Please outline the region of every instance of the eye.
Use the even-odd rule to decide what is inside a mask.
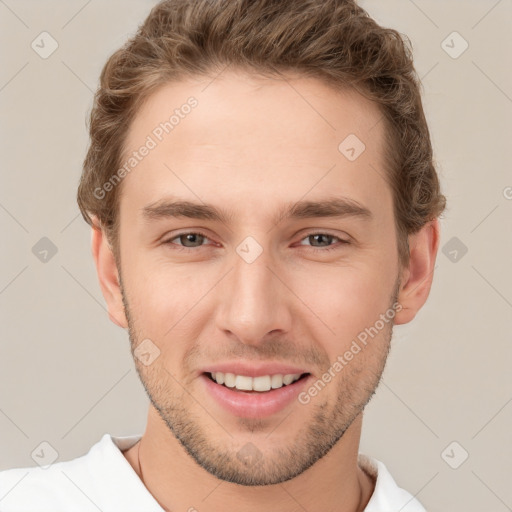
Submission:
[[[193,249],[201,246],[203,241],[209,239],[206,235],[200,232],[185,232],[180,234],[176,235],[172,238],[165,241],[164,240],[164,244],[175,245],[178,250],[182,250]],[[174,243],[173,240],[179,240],[180,243]]]
[[[311,233],[301,240],[302,241],[306,240],[313,241],[313,244],[319,242],[328,244],[322,248],[317,248],[318,246],[312,245],[313,251],[319,251],[324,252],[339,248],[339,244],[331,245],[333,244],[328,243],[334,240],[338,240],[340,244],[350,244],[349,240],[340,239],[342,238],[326,233],[319,232],[315,233]],[[303,243],[299,245],[304,245]]]
[[[311,244],[310,246],[313,251],[318,252],[325,252],[339,248],[343,244],[350,244],[350,242],[334,235],[322,232],[318,232],[314,233],[310,233],[300,241],[302,242],[308,240]],[[173,246],[173,249],[180,251],[185,251],[197,249],[204,245],[204,241],[209,239],[203,232],[184,232],[178,234],[162,243]],[[332,244],[331,242],[338,240],[339,244]],[[300,243],[303,247],[306,244]],[[176,239],[179,243],[174,242]],[[321,245],[314,245],[318,243]]]

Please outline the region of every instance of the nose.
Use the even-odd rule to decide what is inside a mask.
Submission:
[[[217,327],[225,333],[240,342],[249,345],[260,345],[271,332],[274,336],[277,332],[284,334],[290,331],[292,317],[290,307],[291,293],[285,285],[286,279],[279,271],[268,251],[264,251],[250,264],[237,254],[233,257],[234,267],[225,280],[219,290],[219,305],[217,311]]]

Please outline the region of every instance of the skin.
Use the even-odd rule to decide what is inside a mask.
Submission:
[[[408,268],[399,268],[391,190],[383,178],[383,122],[376,106],[354,92],[334,91],[316,79],[289,76],[285,79],[265,79],[230,70],[213,80],[202,78],[167,84],[154,93],[138,112],[129,130],[127,154],[140,146],[156,126],[193,95],[199,103],[123,180],[119,207],[120,221],[119,267],[103,230],[93,228],[92,249],[102,290],[112,321],[129,331],[132,350],[147,337],[160,349],[160,355],[147,367],[134,357],[136,368],[150,398],[147,425],[141,441],[124,454],[153,496],[167,510],[221,511],[229,507],[246,512],[265,510],[289,512],[298,510],[352,512],[364,509],[376,484],[359,466],[357,460],[364,408],[375,391],[386,362],[392,333],[391,321],[307,404],[295,402],[268,418],[239,418],[225,411],[205,394],[198,372],[210,363],[241,358],[247,361],[275,361],[298,365],[318,378],[344,353],[359,333],[370,326],[398,300],[402,309],[393,317],[396,325],[410,322],[428,298],[439,241],[439,221],[433,220],[409,239],[411,259]],[[320,201],[334,196],[351,198],[370,209],[374,217],[369,221],[354,217],[272,221],[283,204],[303,199]],[[143,219],[143,207],[169,196],[231,208],[236,214],[230,223],[182,218]],[[349,134],[356,134],[367,147],[353,163],[338,151],[338,145]],[[264,250],[250,265],[236,253],[236,247],[250,235]],[[258,464],[245,465],[236,455],[248,442],[256,447],[261,457]],[[200,229],[206,238],[176,237]],[[307,236],[318,231],[336,237],[329,239]],[[189,246],[188,252],[179,252],[180,244]],[[352,241],[349,245],[339,244],[340,239]]]

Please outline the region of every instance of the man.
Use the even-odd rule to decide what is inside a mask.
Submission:
[[[102,72],[90,124],[91,141],[77,196],[83,216],[92,226],[92,251],[111,320],[128,331],[135,365],[151,402],[144,434],[118,439],[107,434],[83,457],[42,468],[11,469],[0,474],[1,511],[29,510],[258,511],[416,512],[425,510],[415,498],[397,485],[383,463],[358,452],[364,408],[376,391],[388,355],[393,325],[409,323],[428,298],[440,238],[438,218],[444,208],[410,50],[396,31],[380,27],[351,0],[314,0],[303,2],[268,0],[173,0],[156,5],[135,36],[109,59]]]

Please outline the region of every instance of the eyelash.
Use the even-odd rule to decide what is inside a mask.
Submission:
[[[319,235],[326,235],[331,238],[336,239],[340,242],[340,245],[331,245],[324,248],[310,247],[315,252],[322,252],[324,253],[338,248],[342,245],[349,245],[350,242],[334,235],[324,232],[313,232],[308,234],[300,240],[301,241],[312,236]],[[164,244],[169,245],[175,246],[175,249],[179,251],[183,251],[187,252],[196,250],[203,246],[193,248],[180,245],[172,243],[173,240],[182,236],[191,234],[201,236],[209,240],[209,237],[205,234],[198,231],[192,232],[183,232],[176,235],[174,237],[163,242]]]

